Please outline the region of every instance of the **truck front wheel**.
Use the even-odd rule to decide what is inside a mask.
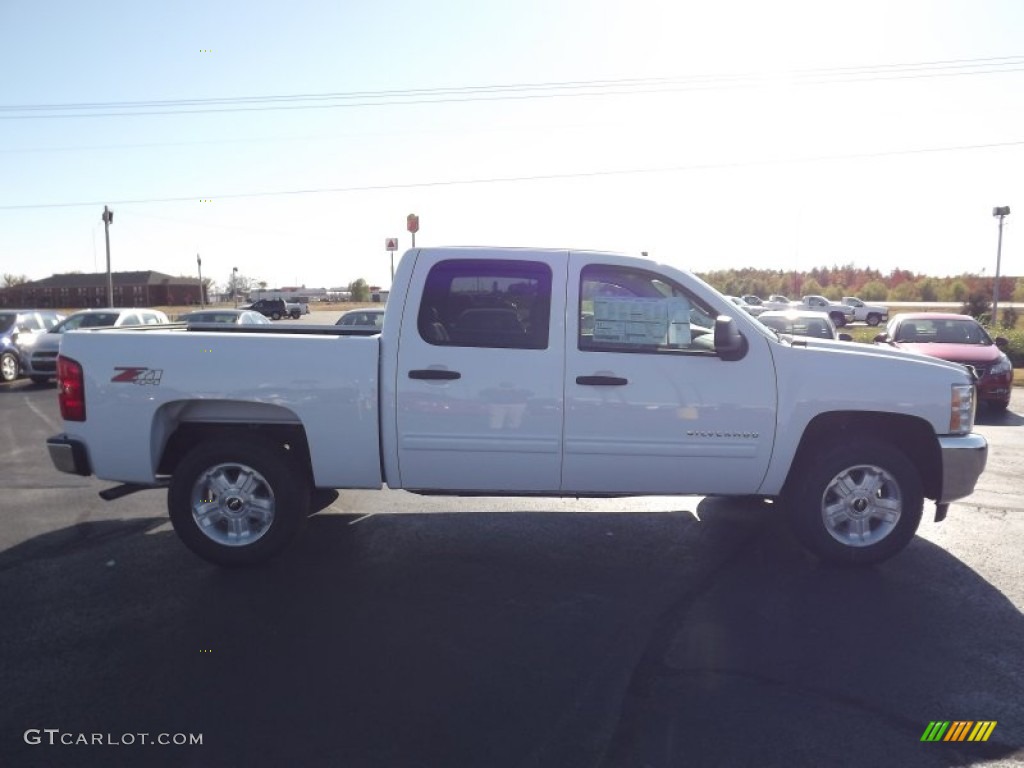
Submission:
[[[202,443],[185,455],[173,474],[168,494],[168,509],[175,530],[184,543],[199,556],[217,565],[234,566],[260,564],[280,553],[295,536],[308,515],[310,503],[310,484],[287,450],[268,440],[231,438]]]
[[[795,532],[805,546],[823,560],[834,563],[864,565],[883,561],[904,549],[916,533],[923,512],[923,493],[921,480],[917,469],[904,453],[888,444],[873,440],[854,438],[854,442],[827,450],[810,452],[790,480],[784,496]]]

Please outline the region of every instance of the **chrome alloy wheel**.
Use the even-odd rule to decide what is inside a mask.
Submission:
[[[882,468],[872,465],[856,465],[843,470],[830,481],[822,497],[821,507],[822,519],[829,534],[843,545],[853,547],[865,547],[875,544],[888,536],[899,522],[902,510],[902,497],[899,485],[894,476]]]
[[[0,356],[0,381],[9,382],[13,381],[18,377],[19,369],[19,363],[17,358],[12,352],[7,352]]]
[[[192,517],[199,530],[208,538],[220,545],[235,547],[251,545],[265,535],[274,522],[276,505],[274,493],[266,479],[258,472],[250,467],[236,463],[222,463],[211,467],[199,475],[192,487],[191,496]]]

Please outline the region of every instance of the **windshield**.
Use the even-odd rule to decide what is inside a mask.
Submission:
[[[985,331],[976,321],[969,319],[934,319],[920,318],[901,322],[896,332],[895,341],[910,343],[946,343],[989,346],[994,343]]]

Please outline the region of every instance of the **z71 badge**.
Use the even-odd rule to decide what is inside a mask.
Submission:
[[[161,381],[163,369],[151,369],[143,367],[115,367],[114,370],[119,372],[112,377],[111,382],[126,383],[132,383],[138,385],[148,385],[159,386]]]

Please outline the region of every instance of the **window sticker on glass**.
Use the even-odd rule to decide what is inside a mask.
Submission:
[[[604,296],[594,298],[594,341],[639,346],[664,346],[680,348],[689,346],[691,341],[690,326],[690,302],[682,297],[653,298]]]

